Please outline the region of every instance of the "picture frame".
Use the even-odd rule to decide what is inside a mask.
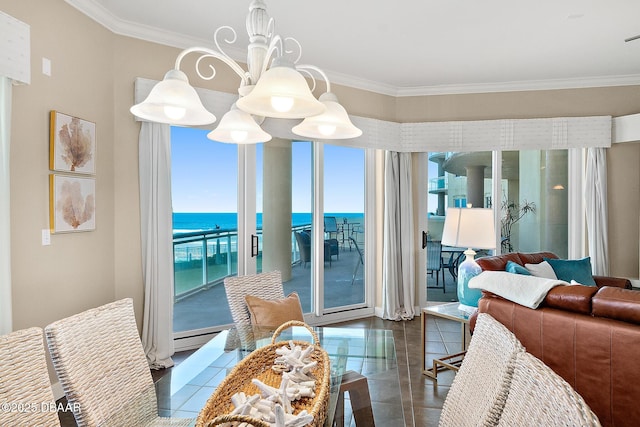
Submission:
[[[96,206],[95,207],[96,193],[95,178],[89,177],[82,177],[70,175],[54,174],[49,174],[50,196],[50,229],[52,233],[63,233],[72,232],[91,231],[95,230],[96,224],[95,218]]]
[[[96,127],[95,123],[53,110],[50,113],[50,155],[49,164],[50,170],[78,174],[85,174],[94,175],[96,162]]]

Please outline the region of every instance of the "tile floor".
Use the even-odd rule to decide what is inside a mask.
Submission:
[[[405,426],[437,426],[444,400],[454,377],[454,372],[448,371],[438,373],[438,383],[422,374],[420,351],[421,337],[420,316],[410,321],[395,322],[372,317],[342,323],[338,325],[345,327],[366,327],[393,330],[402,395]],[[458,352],[461,346],[460,328],[458,323],[448,320],[429,316],[427,320],[427,338],[426,347],[427,365],[435,357]],[[59,413],[62,427],[68,427],[77,426],[71,413]],[[192,352],[179,352],[174,358],[175,362],[179,363]],[[151,371],[155,380],[166,374],[169,370]],[[371,390],[372,395],[376,394],[376,390]],[[355,425],[352,420],[350,425]]]

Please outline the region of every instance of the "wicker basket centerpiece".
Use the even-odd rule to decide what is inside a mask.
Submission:
[[[321,348],[317,334],[304,322],[290,321],[281,325],[273,334],[270,344],[255,350],[244,359],[238,363],[218,386],[201,411],[196,421],[196,427],[207,427],[235,421],[244,422],[257,427],[267,427],[278,425],[248,414],[248,410],[243,410],[244,414],[231,414],[239,410],[234,403],[258,399],[257,394],[262,399],[278,400],[277,396],[267,396],[263,389],[280,390],[283,383],[283,369],[273,369],[280,366],[275,360],[283,358],[282,354],[295,346],[306,349],[305,357],[306,363],[305,375],[312,377],[315,382],[311,395],[275,405],[280,407],[277,411],[283,410],[294,415],[308,413],[306,426],[321,427],[325,421],[329,395],[330,373],[330,364],[327,352]],[[302,341],[276,342],[281,332],[293,326],[304,326],[311,334],[314,342],[312,348],[310,343]],[[288,379],[294,372],[286,372]]]

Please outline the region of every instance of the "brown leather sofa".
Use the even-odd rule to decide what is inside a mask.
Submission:
[[[559,286],[552,289],[538,309],[531,309],[517,304],[485,291],[479,301],[478,312],[488,313],[511,330],[531,354],[540,359],[568,382],[584,399],[598,417],[603,426],[640,426],[640,361],[636,360],[640,355],[640,292],[631,289],[631,284],[628,279],[599,276],[593,276],[598,287],[580,286]],[[504,271],[508,260],[521,264],[542,262],[544,257],[557,258],[555,254],[548,252],[533,253],[513,253],[476,259],[482,270]],[[471,330],[476,316],[471,316]]]

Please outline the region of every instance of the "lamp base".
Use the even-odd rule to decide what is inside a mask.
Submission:
[[[482,295],[482,291],[479,289],[469,289],[468,284],[470,279],[480,274],[482,271],[481,267],[475,262],[474,257],[476,253],[473,250],[469,249],[463,253],[466,255],[466,259],[458,266],[458,280],[457,289],[458,301],[462,304],[472,307],[478,307],[478,301]]]

